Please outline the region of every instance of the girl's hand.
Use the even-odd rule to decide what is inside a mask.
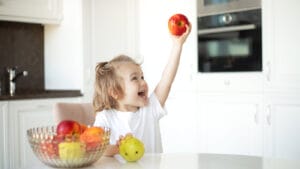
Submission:
[[[181,36],[171,35],[174,43],[178,43],[182,45],[186,40],[191,31],[192,27],[191,23],[187,24],[189,25],[184,25],[186,26],[186,30]]]
[[[123,140],[128,136],[133,136],[132,133],[127,133],[125,136],[121,135],[115,145],[108,145],[108,146],[104,154],[105,156],[109,156],[111,157],[117,154],[119,154],[119,147],[122,140]]]
[[[108,145],[104,153],[104,156],[112,157],[117,154],[119,154],[119,146],[117,145]]]
[[[118,147],[119,147],[122,140],[123,140],[128,136],[133,136],[133,134],[131,133],[127,133],[125,136],[121,135],[120,137],[119,135],[119,139],[116,144]]]

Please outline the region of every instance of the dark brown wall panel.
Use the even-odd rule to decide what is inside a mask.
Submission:
[[[43,25],[39,24],[0,21],[0,75],[1,85],[4,89],[7,94],[8,90],[8,78],[7,67],[12,67],[17,66],[17,72],[24,71],[24,70],[28,71],[28,76],[19,78],[16,83],[17,87],[16,93],[23,93],[27,92],[44,90],[44,29]]]

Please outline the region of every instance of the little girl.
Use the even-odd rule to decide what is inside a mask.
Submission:
[[[111,156],[119,153],[118,144],[121,137],[129,133],[132,134],[143,142],[145,147],[145,152],[150,153],[162,153],[162,148],[159,124],[159,119],[165,115],[166,113],[164,106],[169,93],[178,68],[181,53],[183,45],[187,38],[191,30],[191,24],[189,24],[185,33],[180,36],[175,36],[171,35],[173,40],[173,47],[167,64],[163,72],[161,79],[154,90],[148,98],[148,86],[144,78],[142,69],[139,64],[129,57],[124,55],[120,55],[108,62],[99,63],[96,67],[95,94],[93,101],[93,105],[96,112],[97,112],[94,126],[104,126],[111,129],[111,134],[110,143],[104,155]]]

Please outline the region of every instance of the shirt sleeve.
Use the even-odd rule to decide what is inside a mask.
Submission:
[[[109,127],[108,124],[106,117],[104,112],[97,112],[97,113],[94,124],[93,126],[104,127]]]
[[[163,107],[161,105],[155,94],[156,93],[152,93],[149,98],[149,107],[151,110],[151,111],[156,119],[159,119],[166,115],[167,113],[166,109]]]

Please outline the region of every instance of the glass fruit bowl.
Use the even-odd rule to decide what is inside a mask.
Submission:
[[[100,159],[106,149],[110,139],[110,129],[104,127],[103,130],[104,131],[101,139],[95,142],[86,142],[82,141],[78,135],[70,137],[60,136],[56,134],[56,126],[48,126],[46,127],[42,127],[32,128],[27,130],[27,135],[29,143],[35,155],[45,164],[52,167],[61,168],[69,168],[82,167],[90,165]]]

